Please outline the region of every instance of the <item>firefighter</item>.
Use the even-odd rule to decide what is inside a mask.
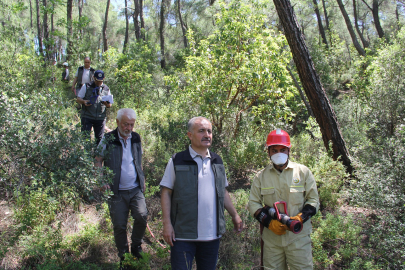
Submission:
[[[276,129],[268,134],[266,144],[269,157],[271,161],[270,164],[256,175],[252,183],[249,201],[249,211],[261,224],[264,228],[262,234],[262,257],[264,269],[275,269],[279,270],[288,269],[287,264],[291,270],[303,269],[301,270],[313,269],[311,241],[310,236],[312,229],[310,217],[314,216],[319,208],[319,198],[315,181],[311,172],[306,166],[293,162],[289,158],[291,145],[290,137],[286,131],[280,129]],[[268,208],[278,201],[285,201],[287,204],[287,212],[292,219],[303,222],[303,228],[301,232],[296,234],[291,231],[283,224],[276,219],[271,219],[268,213]]]

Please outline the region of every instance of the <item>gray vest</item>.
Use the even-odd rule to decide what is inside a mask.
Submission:
[[[192,239],[198,239],[198,233],[198,166],[192,158],[188,150],[176,154],[172,157],[176,176],[176,180],[172,192],[171,211],[170,215],[172,224],[177,238]],[[216,202],[217,210],[217,234],[220,235],[224,234],[226,229],[226,223],[224,213],[225,179],[226,179],[224,166],[221,158],[211,151],[211,164],[214,175],[217,198]]]
[[[113,183],[111,186],[111,190],[116,194],[118,194],[121,172],[122,156],[123,152],[121,143],[118,136],[118,131],[116,128],[115,130],[106,134],[105,138],[107,142],[106,149],[107,156],[104,159],[104,165],[112,170],[114,174],[114,178]],[[135,168],[137,173],[137,180],[136,178],[143,193],[144,191],[145,177],[142,168],[142,153],[141,142],[139,134],[135,132],[132,132],[131,136],[131,150],[134,161]],[[115,136],[113,140],[111,136]]]
[[[82,79],[84,71],[84,66],[80,66],[78,69],[78,74],[77,79],[76,90],[81,90],[79,89],[83,86]],[[95,70],[94,69],[90,67],[90,73],[89,71],[90,81],[93,81],[93,78]]]
[[[108,86],[104,84],[100,87],[99,94],[97,98],[94,97],[93,89],[95,89],[95,87],[94,83],[91,84],[86,84],[86,92],[84,97],[83,100],[91,100],[91,98],[94,102],[95,103],[91,106],[82,106],[82,117],[95,120],[104,120],[106,117],[106,107],[105,105],[101,103],[102,99],[102,96],[108,95],[109,90]]]

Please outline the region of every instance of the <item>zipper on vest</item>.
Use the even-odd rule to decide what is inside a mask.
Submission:
[[[218,202],[219,200],[218,195],[217,178],[216,166],[213,166],[213,164],[211,161],[211,167],[213,171],[214,175],[215,188],[216,202],[216,214],[217,222],[216,226],[217,232],[217,238],[219,235],[219,221],[220,223],[219,216]]]

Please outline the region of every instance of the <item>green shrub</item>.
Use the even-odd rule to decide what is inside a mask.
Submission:
[[[318,214],[311,219],[313,224],[314,230],[311,236],[313,248],[313,256],[314,264],[316,269],[325,269],[329,267],[333,264],[337,264],[345,265],[353,259],[357,257],[358,249],[360,242],[360,237],[361,227],[355,224],[352,216],[341,216],[339,212],[333,214],[329,213],[323,218],[319,211]]]
[[[150,263],[151,255],[147,253],[143,252],[141,252],[142,258],[139,259],[133,256],[132,254],[128,253],[124,254],[125,259],[122,264],[125,267],[129,267],[133,269],[142,270],[150,270]]]
[[[20,250],[20,255],[22,259],[22,264],[26,267],[36,267],[37,265],[41,265],[45,263],[52,262],[59,264],[63,262],[61,255],[59,251],[61,247],[62,239],[62,235],[60,225],[56,227],[51,225],[47,226],[43,225],[38,225],[29,232],[23,232],[21,236],[19,237],[18,246]]]
[[[105,171],[103,176],[100,176],[100,172],[93,166],[95,151],[94,144],[83,135],[75,124],[69,102],[64,101],[56,89],[48,89],[48,91],[38,96],[21,93],[18,98],[2,93],[0,100],[0,143],[0,154],[2,158],[0,174],[1,181],[0,185],[7,191],[11,193],[18,189],[18,194],[37,190],[45,193],[66,205],[77,204],[82,200],[100,199],[100,193],[94,192],[94,188],[101,186],[111,180],[111,173]]]
[[[244,224],[244,228],[241,233],[237,234],[233,231],[234,226],[228,212],[225,212],[227,230],[221,239],[221,244],[219,250],[218,267],[221,269],[251,269],[254,265],[253,260],[260,257],[260,242],[259,223],[250,214],[247,208],[247,204],[249,200],[249,190],[240,189],[230,194],[235,207]]]
[[[359,162],[357,173],[358,179],[352,181],[347,197],[351,199],[351,204],[369,209],[371,226],[365,232],[369,237],[370,245],[373,251],[370,256],[374,257],[376,261],[385,265],[391,269],[397,269],[405,266],[405,252],[402,245],[405,241],[405,219],[404,215],[405,209],[405,129],[399,130],[394,138],[387,138],[382,146],[374,148],[375,158],[379,161],[373,164],[364,164]]]
[[[18,196],[16,202],[14,212],[14,217],[21,231],[25,231],[30,230],[36,226],[49,225],[54,221],[57,211],[60,207],[59,202],[45,193],[40,191],[36,191],[26,195],[22,195]]]
[[[345,166],[339,161],[334,161],[327,153],[323,152],[318,158],[319,158],[316,166],[312,167],[311,170],[315,178],[317,185],[321,204],[321,208],[335,209],[339,206],[340,192],[345,180],[348,176],[345,170]]]
[[[340,192],[346,179],[349,176],[346,172],[345,166],[339,161],[333,160],[330,153],[325,150],[323,144],[320,140],[312,139],[308,133],[303,133],[292,138],[292,152],[291,156],[299,163],[306,165],[312,172],[316,181],[321,204],[321,208],[333,209],[337,208],[339,204]],[[320,134],[316,130],[311,134]]]
[[[63,252],[71,254],[76,258],[83,258],[90,257],[101,258],[106,247],[110,246],[114,246],[113,234],[111,230],[105,230],[100,224],[96,224],[86,223],[79,232],[71,235],[66,236],[63,240],[62,244]]]

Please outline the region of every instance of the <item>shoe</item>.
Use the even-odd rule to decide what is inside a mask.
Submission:
[[[140,259],[142,258],[141,251],[142,253],[142,248],[139,244],[139,246],[131,247],[131,254],[137,258]]]

